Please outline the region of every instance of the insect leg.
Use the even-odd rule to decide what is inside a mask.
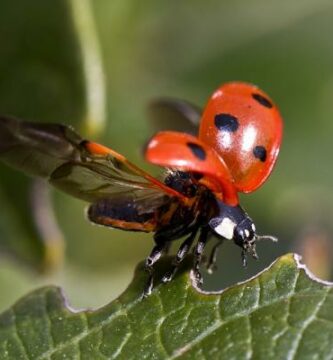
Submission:
[[[172,241],[168,241],[166,244],[164,251],[164,252],[167,256],[170,252]]]
[[[193,269],[195,280],[198,285],[202,285],[202,276],[200,272],[200,266],[202,259],[203,252],[208,238],[209,232],[209,228],[204,226],[201,230],[199,238],[196,246],[194,252],[194,264]]]
[[[149,256],[146,258],[145,265],[145,270],[149,273],[149,277],[146,286],[145,285],[143,296],[145,297],[151,294],[153,286],[153,265],[159,260],[163,253],[168,247],[169,246],[169,242],[160,240],[154,247],[151,252]]]
[[[247,267],[247,255],[250,254],[253,258],[257,260],[259,259],[258,255],[256,251],[255,243],[251,243],[253,244],[250,244],[245,247],[244,246],[241,253],[242,263],[243,267]]]
[[[207,265],[207,272],[210,274],[212,274],[217,268],[216,264],[218,251],[219,247],[223,244],[224,240],[225,239],[218,239],[216,244],[214,246],[211,251]]]
[[[164,276],[161,281],[164,283],[171,281],[174,276],[175,275],[180,264],[184,259],[188,253],[192,245],[198,230],[197,227],[183,242],[180,247],[173,262],[172,267]]]
[[[242,265],[245,269],[247,266],[247,254],[246,250],[242,249],[241,255]]]

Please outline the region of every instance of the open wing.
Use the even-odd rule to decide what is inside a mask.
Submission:
[[[45,124],[21,121],[17,119],[8,117],[0,117],[0,160],[28,174],[45,178],[54,186],[71,195],[89,202],[94,202],[104,199],[127,199],[138,204],[138,208],[144,208],[145,206],[156,207],[162,204],[171,197],[177,197],[182,200],[184,196],[170,188],[131,163],[126,158],[109,148],[83,139],[69,127],[57,124]]]
[[[167,130],[170,130],[188,133],[193,135],[197,135],[199,127],[202,111],[200,108],[186,101],[173,98],[159,98],[154,100],[149,104],[148,111],[148,116],[152,129],[156,132]]]
[[[179,170],[192,172],[201,174],[205,177],[199,181],[203,183],[212,190],[216,194],[222,194],[223,201],[229,205],[234,206],[238,204],[238,195],[232,178],[228,168],[225,163],[211,147],[192,135],[188,134],[171,131],[163,131],[158,133],[151,139],[146,148],[145,156],[148,161],[154,164]]]

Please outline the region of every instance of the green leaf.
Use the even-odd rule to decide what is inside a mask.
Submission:
[[[280,258],[266,270],[250,280],[213,294],[200,292],[192,285],[188,270],[190,263],[185,264],[176,278],[169,285],[159,285],[149,298],[142,299],[142,290],[147,277],[142,264],[137,269],[134,280],[127,290],[116,300],[104,307],[93,311],[74,311],[69,307],[60,290],[54,287],[46,287],[29,294],[0,316],[0,359],[174,359],[309,359],[317,358],[324,359],[332,357],[333,327],[333,308],[332,285],[314,278],[300,263],[297,255],[289,254]],[[158,275],[161,276],[170,262],[170,258],[158,265]]]
[[[0,7],[0,104],[1,114],[8,114],[30,120],[67,123],[90,130],[90,135],[103,129],[105,118],[105,90],[99,49],[92,16],[88,0],[59,0],[52,2],[41,0],[25,3],[13,0],[2,0]],[[6,210],[6,220],[0,222],[0,250],[7,252],[38,270],[45,270],[60,265],[63,254],[63,236],[57,226],[48,192],[44,184],[31,181],[21,174],[1,166],[0,171],[0,197],[2,208]]]

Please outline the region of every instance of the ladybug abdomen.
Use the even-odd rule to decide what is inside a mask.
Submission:
[[[225,161],[234,180],[237,191],[248,192],[253,191],[261,185],[269,175],[275,163],[281,142],[282,130],[282,119],[277,109],[268,96],[254,85],[237,82],[224,84],[213,94],[206,107],[202,117],[199,133],[199,139],[210,145]]]
[[[138,208],[138,204],[133,200],[131,201],[128,199],[124,200],[120,199],[117,200],[113,199],[102,199],[89,206],[87,213],[88,218],[91,222],[105,226],[108,226],[125,230],[149,232],[155,230],[156,224],[156,212],[152,211],[144,211]]]

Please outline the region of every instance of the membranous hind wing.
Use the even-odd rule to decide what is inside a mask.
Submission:
[[[50,181],[54,186],[79,198],[92,202],[87,213],[89,220],[97,224],[119,228],[126,230],[147,232],[155,230],[158,222],[158,210],[173,198],[179,195],[175,191],[153,178],[112,150],[98,144],[86,141],[81,144],[85,150],[86,161],[66,163],[53,172]]]
[[[9,165],[31,175],[44,178],[57,188],[77,198],[93,203],[88,212],[89,220],[104,225],[124,228],[130,230],[153,231],[156,224],[156,210],[176,196],[181,200],[183,196],[148,174],[130,162],[126,158],[109,148],[83,139],[69,127],[57,124],[44,124],[21,121],[17,119],[6,117],[0,117],[0,159]]]
[[[79,160],[80,156],[79,145],[82,140],[80,136],[74,132],[71,128],[58,124],[46,124],[21,121],[15,118],[10,117],[0,116],[0,159],[4,162],[13,167],[22,171],[27,174],[40,177],[48,178],[55,169],[65,162]]]
[[[165,97],[156,99],[151,102],[148,107],[148,117],[151,126],[154,132],[157,132],[166,130],[170,130],[188,133],[193,135],[197,135],[199,127],[202,111],[200,108],[187,101],[178,99]]]

